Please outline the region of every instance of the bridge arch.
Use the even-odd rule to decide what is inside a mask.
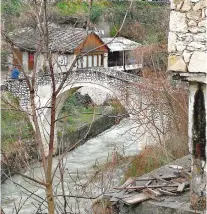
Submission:
[[[68,98],[75,92],[82,87],[91,87],[96,88],[111,95],[113,97],[118,100],[125,109],[127,109],[126,103],[123,94],[119,91],[117,91],[113,88],[107,87],[106,85],[98,83],[92,83],[86,82],[82,81],[84,82],[78,82],[71,84],[69,84],[65,85],[58,95],[56,101],[56,122],[58,119],[58,117],[63,105]],[[42,126],[41,131],[44,143],[44,145],[46,156],[48,152],[49,133],[50,129],[50,121],[51,115],[50,108],[44,108],[47,110],[43,113],[39,113],[42,114],[41,121],[38,122],[42,124]],[[58,148],[57,133],[57,122],[55,125],[55,136],[54,153],[56,153]],[[49,94],[47,104],[48,107],[50,106],[50,104],[49,100],[51,96]]]

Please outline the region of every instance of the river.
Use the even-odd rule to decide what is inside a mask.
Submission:
[[[111,176],[113,169],[110,174],[105,173],[101,176],[101,181],[92,181],[91,177],[97,170],[99,165],[105,163],[107,159],[111,159],[112,155],[115,150],[120,154],[129,156],[137,154],[140,151],[142,144],[147,139],[138,140],[138,137],[135,133],[134,124],[129,118],[125,118],[117,125],[105,131],[96,137],[90,140],[67,154],[63,159],[65,171],[64,176],[64,183],[65,194],[74,196],[78,195],[82,197],[80,200],[73,197],[67,197],[67,201],[68,213],[91,213],[90,209],[92,201],[84,199],[84,197],[94,197],[98,195],[115,184],[118,185],[122,176],[121,174],[119,178],[113,179]],[[15,203],[17,208],[22,205],[19,214],[46,213],[44,209],[47,203],[43,203],[42,210],[38,211],[38,207],[45,197],[44,189],[37,185],[24,179],[20,175],[16,175],[5,181],[1,186],[2,202],[2,207],[5,213],[6,214],[18,213],[15,211]],[[25,172],[25,175],[29,175],[38,178],[42,178],[42,169],[38,164],[34,164],[30,169]],[[59,181],[60,174],[58,169],[54,177],[54,193],[61,195],[62,193],[62,189]],[[63,197],[59,197],[57,201],[60,205],[55,212],[59,213],[63,206]],[[54,167],[58,164],[59,157],[54,157]],[[119,175],[124,172],[119,171]],[[117,171],[115,175],[117,178]]]

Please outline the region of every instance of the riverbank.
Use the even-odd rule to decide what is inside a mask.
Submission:
[[[99,134],[115,125],[121,121],[124,117],[125,116],[117,116],[116,112],[111,108],[107,108],[108,110],[105,109],[106,113],[97,117],[92,118],[90,123],[84,124],[76,129],[71,131],[66,129],[66,132],[64,129],[58,131],[58,151],[62,151],[62,152],[76,148],[76,147],[81,145],[86,142],[86,141],[95,137]]]
[[[18,171],[22,170],[27,167],[31,164],[31,162],[37,161],[37,154],[36,143],[34,139],[34,132],[28,116],[27,114],[19,110],[19,104],[18,99],[14,98],[12,94],[6,91],[2,91],[1,94],[1,154],[1,182],[4,182],[8,176],[14,175],[14,171]]]
[[[102,104],[98,105],[93,102],[91,98],[88,94],[82,95],[80,92],[76,92],[66,101],[58,118],[60,118],[57,124],[57,129],[58,149],[59,153],[73,149],[80,145],[81,145],[91,138],[95,137],[99,134],[110,128],[114,125],[119,123],[123,118],[129,116],[125,110],[117,100],[106,100]]]
[[[58,143],[58,154],[68,151],[77,147],[111,127],[125,117],[126,115],[123,110],[116,101],[111,100],[99,106],[94,105],[92,101],[88,95],[80,95],[80,93],[76,93],[67,100],[59,116],[58,129],[57,133]],[[18,108],[19,104],[17,100],[8,93],[6,92],[3,98],[1,97],[5,102],[3,104],[4,110],[2,113],[2,124],[1,124],[3,133],[2,138],[1,182],[3,182],[10,176],[15,174],[15,171],[20,171],[24,170],[32,163],[39,161],[38,154],[34,137],[34,133],[28,117],[24,112],[14,111],[10,109],[8,105],[6,105],[6,100],[11,103],[14,107]]]
[[[132,128],[134,125],[130,118],[125,118],[118,124],[86,142],[82,145],[66,154],[63,159],[64,171],[64,175],[65,193],[67,196],[68,205],[67,209],[74,213],[76,212],[75,208],[78,207],[82,210],[78,213],[82,214],[87,213],[92,213],[90,211],[92,203],[90,197],[95,197],[100,194],[113,184],[110,181],[111,177],[111,173],[104,173],[104,180],[100,180],[102,185],[97,185],[92,180],[90,181],[91,176],[96,175],[98,165],[104,164],[107,160],[111,160],[112,155],[115,147],[117,152],[121,155],[131,156],[139,153],[141,147],[140,142],[135,141],[136,137],[132,132]],[[37,188],[37,186],[30,182],[28,182],[19,175],[13,175],[12,180],[8,179],[2,184],[2,207],[5,213],[11,213],[14,206],[14,200],[16,204],[21,197],[22,196],[25,203],[22,208],[20,214],[31,213],[36,210],[39,202],[32,198],[27,199],[27,195],[22,194],[22,186],[42,198],[45,198],[45,193],[44,188]],[[40,164],[32,164],[24,173],[27,175],[32,175],[38,179],[42,179],[42,169]],[[60,196],[62,191],[60,180],[60,172],[58,168],[54,177],[53,183]],[[60,156],[53,157],[53,171],[57,165],[58,166]],[[57,206],[61,203],[63,197],[59,196],[58,200],[56,200]],[[122,176],[124,174],[121,168],[118,175]],[[41,208],[44,208],[48,205],[44,202]],[[71,195],[78,196],[75,198],[69,197]],[[84,199],[83,197],[87,198],[89,199]]]

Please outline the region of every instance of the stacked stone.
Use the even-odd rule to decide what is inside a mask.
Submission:
[[[172,0],[171,4],[170,25],[170,29],[168,41],[168,51],[170,54],[168,60],[168,70],[178,72],[202,72],[207,73],[207,61],[206,57],[207,49],[206,43],[207,39],[206,32],[207,19],[206,21],[207,13],[207,4],[206,0]]]
[[[206,178],[207,166],[206,162],[207,152],[206,141],[207,143],[206,132],[207,92],[207,81],[206,77],[207,71],[207,48],[206,44],[207,38],[206,34],[207,20],[206,21],[207,13],[207,4],[206,0],[172,0],[171,5],[170,24],[170,28],[168,44],[169,57],[168,60],[168,70],[178,73],[181,78],[188,81],[189,89],[188,124],[189,149],[192,156],[191,171],[192,169],[191,188],[191,193],[190,197],[191,201],[191,205],[194,210],[205,210],[206,200]]]
[[[29,101],[29,90],[28,88],[25,80],[20,81],[18,80],[9,80],[5,82],[5,84],[7,87],[8,91],[10,91],[14,96],[14,97],[18,98],[20,102],[20,106],[23,108],[27,106]]]

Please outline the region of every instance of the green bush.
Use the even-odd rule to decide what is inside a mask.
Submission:
[[[4,14],[16,16],[19,15],[19,14],[21,10],[21,1],[19,0],[4,0],[6,1],[2,1],[1,4],[2,4],[1,7],[1,13]]]
[[[83,15],[87,13],[88,11],[88,4],[86,2],[82,2],[82,4],[80,0],[75,0],[73,1],[67,1],[59,2],[57,3],[57,7],[63,16],[64,15]]]
[[[79,0],[74,0],[76,1],[62,1],[57,3],[57,7],[62,15],[69,15],[74,16],[72,15],[79,16],[88,16],[89,12],[89,6],[88,2],[83,2]],[[107,1],[95,1],[97,2],[93,2],[92,8],[91,10],[90,19],[92,23],[97,23],[108,3]]]
[[[32,126],[29,120],[28,116],[25,112],[21,111],[18,110],[19,104],[19,102],[11,93],[7,92],[2,94],[1,99],[1,135],[2,149],[7,149],[10,145],[11,144],[20,139],[31,139],[34,135],[33,127]],[[16,111],[15,107],[18,107]]]

